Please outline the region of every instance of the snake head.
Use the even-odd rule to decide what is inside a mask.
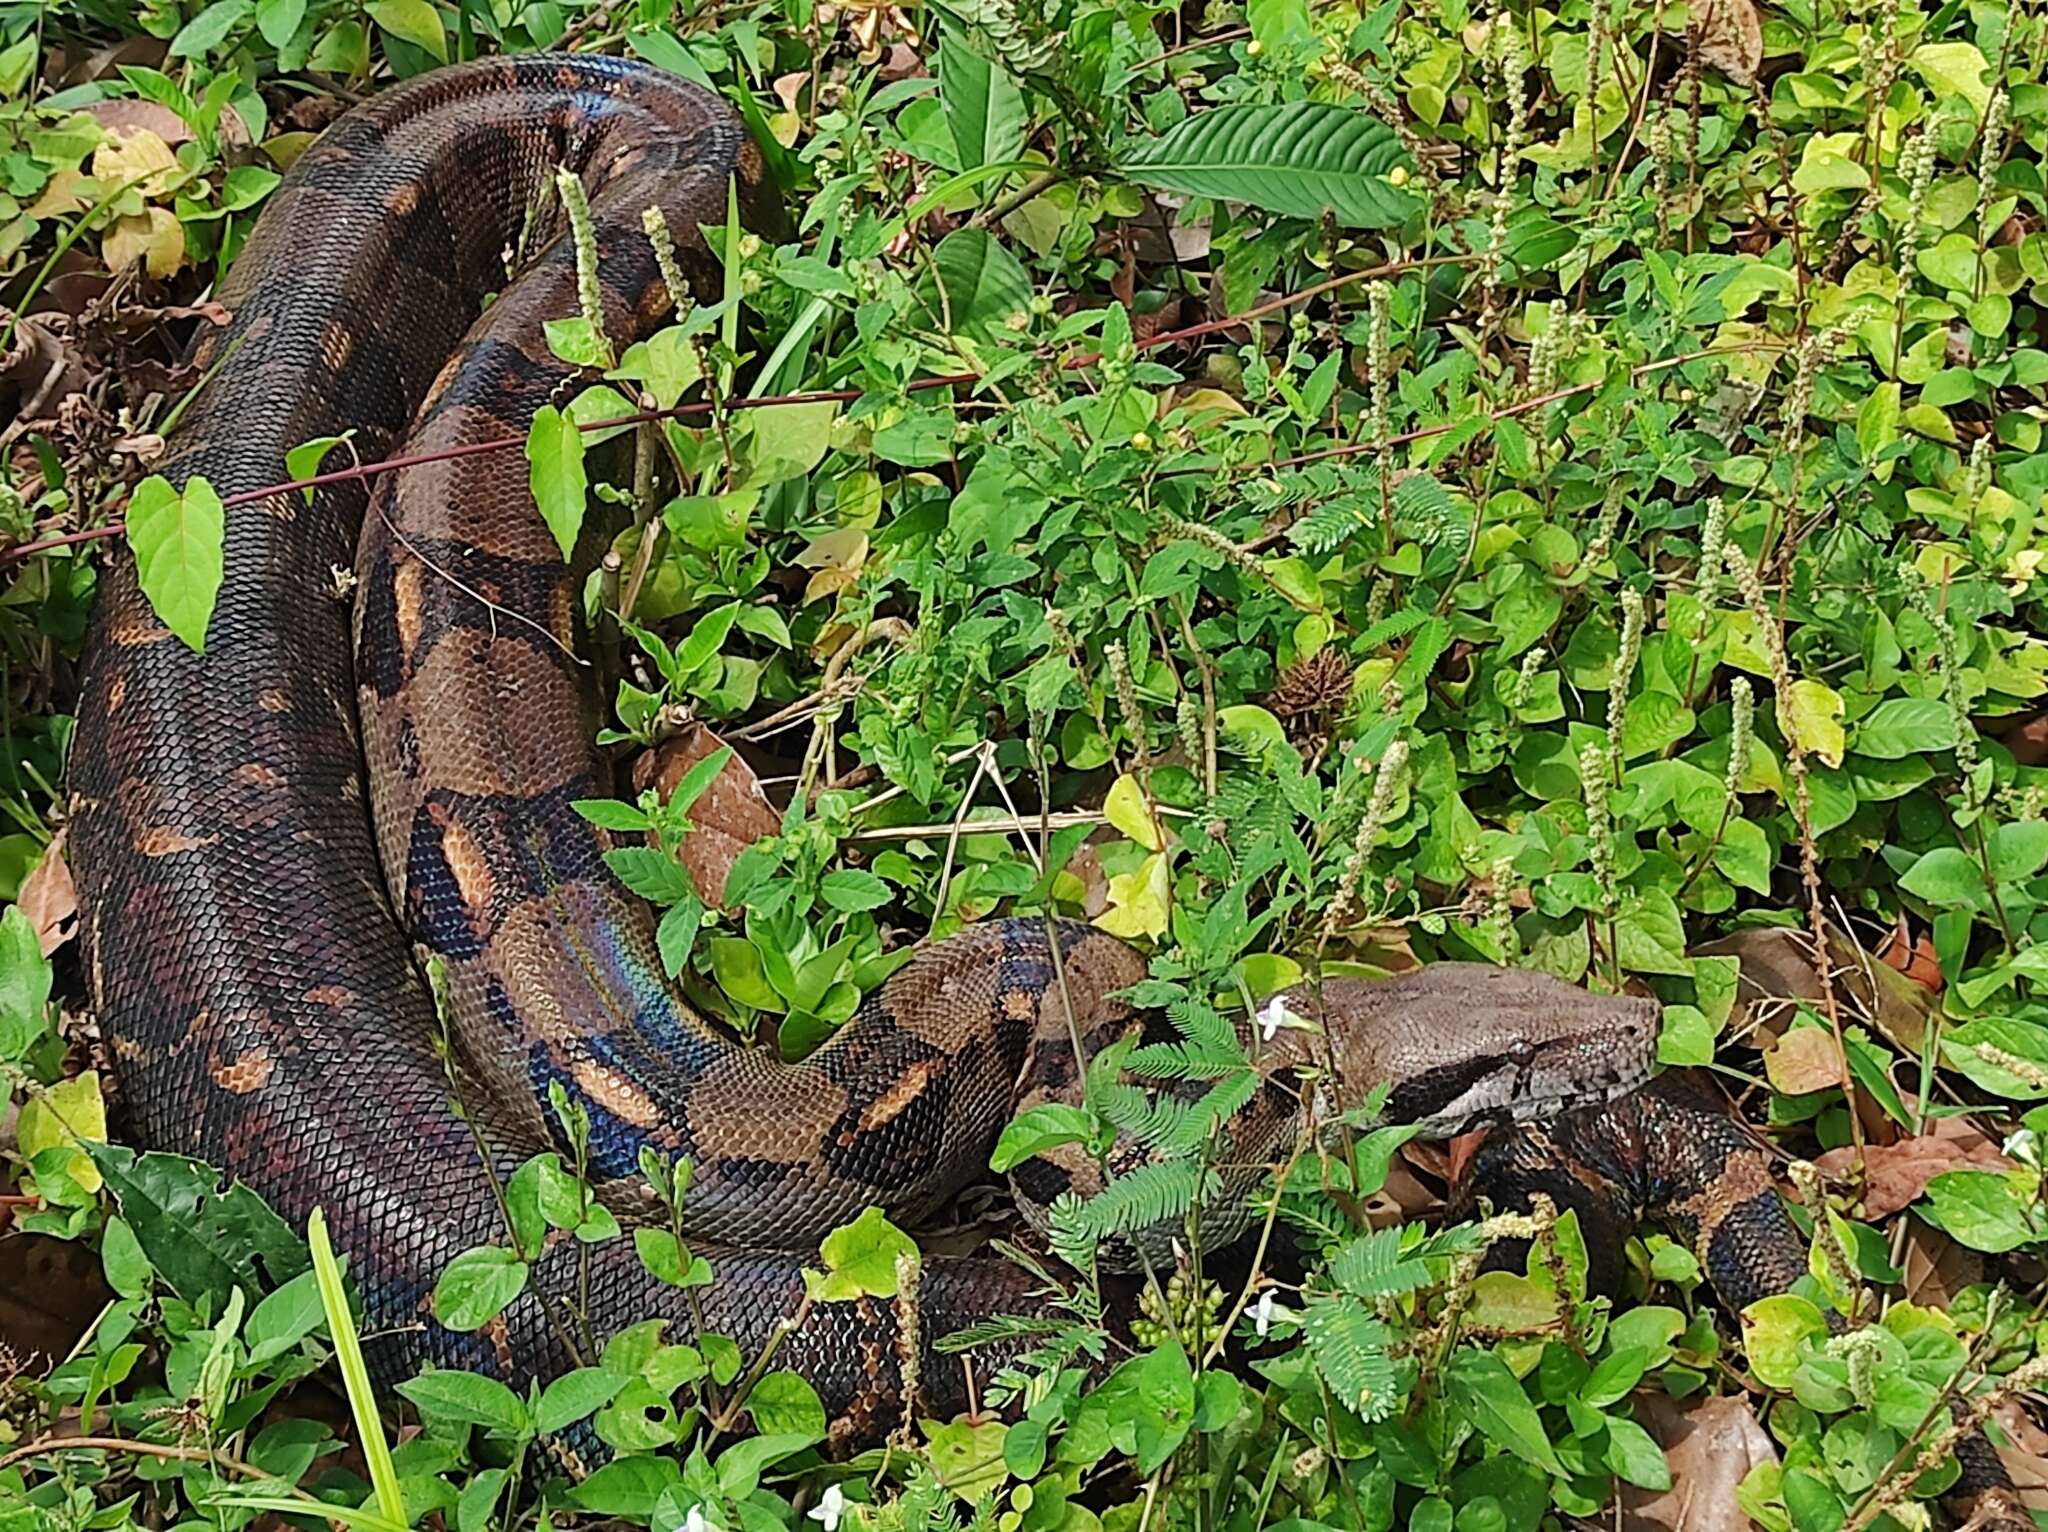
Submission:
[[[1425,1137],[1446,1138],[1489,1124],[1551,1117],[1623,1096],[1651,1079],[1656,1062],[1661,1007],[1652,999],[1594,994],[1540,973],[1473,963],[1435,963],[1388,981],[1330,980],[1322,985],[1319,1005],[1305,992],[1289,998],[1290,1009],[1320,1021],[1329,1038],[1344,1110],[1356,1106],[1382,1080],[1391,1086],[1382,1117],[1388,1123],[1416,1125]]]

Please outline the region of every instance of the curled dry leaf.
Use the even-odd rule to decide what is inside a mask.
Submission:
[[[1963,1118],[1943,1118],[1932,1123],[1925,1134],[1890,1144],[1868,1144],[1865,1148],[1864,1215],[1869,1218],[1883,1218],[1913,1203],[1934,1176],[1956,1169],[2008,1170],[2015,1167],[1995,1143]],[[1840,1147],[1818,1157],[1814,1163],[1824,1175],[1839,1176],[1850,1174],[1856,1151]]]
[[[1993,1411],[1993,1418],[2008,1440],[1998,1448],[1999,1456],[2011,1477],[2022,1504],[2030,1511],[2048,1510],[2048,1435],[2039,1428],[2016,1401],[2008,1401]]]
[[[1659,1493],[1625,1488],[1622,1525],[1636,1532],[1747,1532],[1752,1523],[1736,1501],[1736,1488],[1757,1464],[1777,1461],[1777,1448],[1742,1396],[1716,1396],[1684,1406],[1659,1394],[1643,1393],[1636,1396],[1636,1417],[1664,1451],[1671,1476],[1671,1488]]]
[[[78,912],[77,893],[65,854],[65,832],[60,830],[47,847],[38,863],[23,882],[17,902],[35,929],[42,953],[47,957],[72,938],[76,931]]]
[[[722,908],[726,878],[739,854],[760,840],[780,832],[780,817],[751,768],[735,752],[688,811],[695,827],[681,842],[676,855],[706,905]],[[709,728],[693,724],[635,762],[632,775],[636,792],[652,785],[666,801],[692,767],[725,745]]]
[[[1875,954],[1877,961],[1900,973],[1930,993],[1939,993],[1944,983],[1931,934],[1923,933],[1915,937],[1902,911],[1893,929],[1879,946]]]
[[[1760,19],[1752,0],[1698,0],[1691,8],[1694,14],[1692,28],[1700,61],[1724,74],[1735,83],[1746,86],[1754,83],[1762,60],[1763,48]]]

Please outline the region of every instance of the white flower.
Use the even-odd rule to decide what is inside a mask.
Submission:
[[[2040,1139],[2032,1129],[2022,1128],[2010,1135],[2001,1147],[2007,1156],[2029,1166],[2040,1168],[2042,1163],[2042,1145]]]
[[[824,1532],[836,1532],[845,1513],[847,1503],[840,1486],[835,1483],[825,1489],[818,1504],[807,1513],[808,1517],[821,1523]]]
[[[1251,1312],[1256,1335],[1262,1339],[1266,1337],[1272,1324],[1276,1321],[1285,1322],[1293,1318],[1292,1312],[1274,1302],[1274,1290],[1270,1288],[1263,1292]]]
[[[691,1507],[682,1526],[682,1532],[717,1532],[716,1528],[707,1521],[701,1504]]]
[[[1302,1024],[1302,1019],[1289,1010],[1284,996],[1275,996],[1259,1015],[1259,1024],[1262,1040],[1270,1044],[1283,1027],[1294,1027]]]

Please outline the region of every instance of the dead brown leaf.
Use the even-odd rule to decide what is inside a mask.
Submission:
[[[1839,1085],[1843,1077],[1842,1055],[1830,1033],[1818,1027],[1805,1027],[1788,1033],[1762,1057],[1767,1076],[1774,1090],[1787,1095],[1806,1094]]]
[[[1751,1522],[1734,1495],[1743,1478],[1758,1464],[1777,1461],[1777,1448],[1744,1399],[1738,1396],[1708,1397],[1686,1406],[1659,1394],[1643,1393],[1636,1397],[1636,1418],[1664,1450],[1672,1481],[1669,1489],[1660,1493],[1631,1488],[1624,1490],[1622,1526],[1640,1532],[1749,1532]]]
[[[193,139],[192,130],[177,113],[157,103],[133,98],[121,98],[91,103],[82,109],[112,134],[123,135],[140,130],[148,132],[166,145],[175,146]]]
[[[75,935],[78,912],[77,892],[65,854],[66,831],[60,830],[45,849],[42,857],[23,883],[17,901],[22,911],[35,928],[43,955],[47,957]]]
[[[735,753],[688,811],[696,828],[683,839],[676,856],[689,874],[700,898],[709,906],[722,908],[726,879],[739,854],[763,838],[779,833],[780,817],[751,768]],[[674,792],[690,769],[725,745],[709,728],[694,724],[634,763],[633,780],[637,791],[653,785],[665,801]]]
[[[1994,1418],[2008,1440],[1997,1448],[1999,1456],[2012,1478],[2022,1504],[2029,1510],[2048,1510],[2048,1438],[2015,1401],[2009,1401],[1994,1410]]]
[[[1752,0],[1694,0],[1692,30],[1701,62],[1716,69],[1741,86],[1754,84],[1764,51],[1760,19]]]
[[[1983,1264],[1981,1256],[1917,1220],[1908,1220],[1903,1263],[1903,1289],[1906,1300],[1919,1305],[1946,1310],[1959,1292],[1983,1279]]]
[[[68,1354],[112,1295],[106,1287],[98,1260],[87,1246],[40,1235],[14,1234],[0,1240],[0,1350],[11,1351],[21,1367],[40,1373]]]
[[[1963,1118],[1937,1119],[1923,1135],[1889,1144],[1868,1144],[1865,1149],[1864,1216],[1875,1219],[1888,1216],[1916,1201],[1932,1178],[1947,1171],[1968,1168],[1999,1170],[2015,1168],[1994,1142]],[[1830,1150],[1813,1162],[1824,1175],[1839,1177],[1851,1173],[1856,1151],[1848,1147]]]

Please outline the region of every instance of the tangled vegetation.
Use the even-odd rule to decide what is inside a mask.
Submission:
[[[52,1347],[1,1314],[0,1528],[244,1527],[269,1512],[385,1531],[430,1517],[461,1532],[605,1517],[663,1532],[804,1527],[1520,1529],[1618,1514],[1796,1532],[1938,1524],[1956,1401],[2006,1424],[2009,1463],[2048,1466],[2015,1403],[2041,1378],[2048,1219],[2048,641],[2042,640],[2048,419],[2048,24],[2015,2],[1426,4],[731,0],[36,0],[0,4],[0,535],[6,538],[0,1061],[13,1107],[0,1176],[0,1249],[85,1242],[106,1291]],[[767,1359],[629,1330],[588,1367],[524,1399],[491,1380],[441,1372],[373,1400],[332,1255],[198,1168],[121,1151],[83,999],[61,825],[76,655],[103,546],[125,535],[171,628],[202,637],[221,568],[219,500],[149,476],[190,389],[177,349],[288,164],[342,104],[452,58],[559,46],[627,53],[712,86],[743,112],[793,213],[785,238],[723,230],[724,295],[623,356],[576,314],[550,332],[592,385],[525,444],[542,507],[567,548],[587,513],[624,527],[588,596],[629,652],[607,740],[635,752],[696,721],[745,746],[785,813],[726,875],[722,914],[671,859],[719,756],[672,800],[591,810],[658,847],[614,853],[621,877],[665,908],[662,952],[695,1000],[798,1055],[846,1019],[908,941],[1008,910],[1075,913],[1158,954],[1144,1000],[1172,1011],[1196,1105],[1160,1112],[1104,1083],[1084,1112],[1014,1126],[996,1167],[1107,1124],[1146,1134],[1164,1162],[1141,1186],[1062,1214],[1055,1249],[1085,1271],[1096,1243],[1193,1202],[1209,1128],[1249,1077],[1230,1022],[1300,976],[1477,957],[1664,1001],[1663,1062],[1711,1068],[1786,1157],[1815,1242],[1801,1290],[1722,1314],[1692,1251],[1644,1229],[1620,1293],[1593,1292],[1575,1223],[1486,1218],[1432,1228],[1431,1162],[1388,1128],[1290,1163],[1250,1267],[1158,1273],[1130,1342],[1106,1338],[1085,1282],[1068,1324],[990,1388],[1010,1416],[940,1423],[851,1465],[824,1463],[817,1396]],[[824,1284],[893,1293],[904,1236],[869,1218],[827,1241]],[[525,1233],[619,1234],[552,1156],[530,1167]],[[520,1232],[443,1280],[442,1317],[480,1325],[508,1298]],[[653,407],[642,478],[603,484],[589,424]],[[586,1417],[615,1457],[578,1483],[540,1440]],[[649,1265],[681,1285],[701,1277],[679,1225],[637,1233]],[[339,1357],[353,1417],[286,1391]],[[1535,1233],[1526,1267],[1480,1272],[1492,1241]],[[687,1175],[654,1165],[663,1199],[687,1207]],[[1685,1450],[1688,1425],[1744,1452]]]

